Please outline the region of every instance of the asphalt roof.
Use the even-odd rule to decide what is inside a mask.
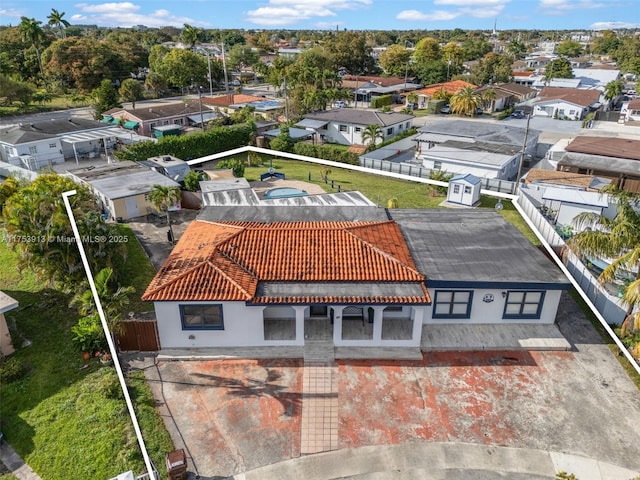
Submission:
[[[616,137],[581,136],[577,136],[564,148],[568,152],[573,152],[636,160],[640,160],[640,140]]]
[[[98,121],[77,117],[70,117],[67,119],[52,119],[52,120],[27,123],[0,128],[0,142],[14,145],[58,137],[62,135],[94,130],[104,130],[112,128],[112,126]]]
[[[255,221],[271,222],[300,221],[384,221],[388,219],[385,209],[372,206],[368,207],[358,206],[290,206],[286,207],[261,205],[257,206],[219,206],[208,208],[204,207],[196,219],[210,222],[227,221],[234,219],[250,222]]]
[[[568,284],[567,280],[559,269],[539,250],[534,246],[514,227],[495,211],[487,209],[390,209],[389,214],[399,225],[418,269],[427,276],[427,287],[433,281],[455,281],[463,284],[472,282],[503,283],[519,283],[524,286],[531,283],[553,283]]]
[[[349,124],[364,125],[376,124],[382,126],[388,126],[393,125],[414,119],[413,115],[409,115],[400,113],[382,113],[366,110],[359,110],[348,108],[341,108],[328,111],[313,113],[304,115],[304,118],[311,119],[349,123]]]
[[[526,129],[500,124],[470,121],[460,120],[444,120],[433,124],[424,126],[419,129],[420,133],[436,134],[450,137],[453,141],[456,137],[473,139],[479,142],[495,143],[516,146],[521,149],[524,140]],[[541,131],[530,128],[527,137],[529,142],[540,135]]]
[[[598,155],[570,152],[566,152],[558,162],[558,166],[571,166],[586,169],[594,170],[597,175],[600,172],[611,172],[615,174],[627,174],[636,175],[640,174],[640,162],[637,160],[611,157]]]

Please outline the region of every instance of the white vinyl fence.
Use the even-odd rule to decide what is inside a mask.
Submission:
[[[626,316],[626,310],[619,298],[608,293],[584,264],[573,252],[567,251],[563,260],[568,270],[602,315],[610,325],[622,323]],[[554,228],[524,193],[519,196],[518,202],[529,218],[544,238],[557,252],[567,245]]]

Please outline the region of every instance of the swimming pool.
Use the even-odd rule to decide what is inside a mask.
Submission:
[[[279,187],[270,190],[265,193],[264,198],[267,199],[274,199],[281,198],[296,197],[307,196],[308,194],[306,191],[291,187]]]

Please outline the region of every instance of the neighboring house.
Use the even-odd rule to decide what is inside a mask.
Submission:
[[[295,125],[315,132],[322,141],[346,145],[363,144],[362,134],[366,127],[373,124],[380,126],[384,139],[389,139],[412,128],[414,116],[400,113],[383,113],[365,110],[359,110],[344,108],[304,115],[304,119]]]
[[[12,354],[15,350],[12,344],[11,338],[5,317],[5,313],[18,307],[19,306],[19,302],[0,290],[0,356],[6,356]]]
[[[154,302],[161,348],[204,348],[214,346],[279,346],[304,345],[308,330],[325,329],[336,347],[418,347],[430,324],[517,323],[553,324],[562,292],[570,287],[560,270],[497,213],[491,210],[412,210],[371,207],[231,207],[206,207],[197,219],[191,223],[142,296],[143,300]]]
[[[537,168],[533,168],[528,171],[524,180],[526,184],[544,187],[556,187],[571,188],[579,190],[594,191],[599,191],[605,186],[610,184],[612,180],[590,175],[552,170],[545,170]]]
[[[551,62],[556,57],[546,56],[533,56],[535,57],[526,58],[524,61],[526,68],[530,69],[534,69],[543,68]]]
[[[624,103],[623,104],[621,110],[621,114],[626,122],[633,121],[640,121],[640,98],[637,98]]]
[[[598,90],[586,90],[570,88],[566,88],[544,87],[534,102],[533,115],[559,119],[576,120],[582,120],[589,111],[593,111],[601,106],[600,102],[601,92]]]
[[[525,162],[535,156],[540,131],[509,126],[504,124],[490,124],[461,120],[452,120],[439,122],[421,127],[417,138],[418,146],[417,158],[425,168],[463,175],[469,173],[481,178],[489,178],[513,180],[517,175],[525,141],[524,156]]]
[[[500,111],[514,105],[534,98],[538,94],[537,90],[525,86],[513,82],[509,83],[488,85],[479,88],[475,91],[482,96],[489,90],[495,91],[495,99],[491,100],[490,103],[484,102],[482,104],[486,111],[491,112]]]
[[[210,108],[224,113],[228,115],[247,106],[253,108],[254,112],[267,119],[274,118],[283,113],[284,109],[284,105],[279,101],[251,95],[241,94],[230,94],[212,97],[203,98],[203,102]]]
[[[118,163],[95,167],[89,167],[71,170],[68,172],[74,180],[89,186],[100,202],[104,213],[111,219],[125,220],[146,215],[155,211],[155,206],[148,200],[148,195],[156,184],[168,187],[180,187],[180,184],[162,174],[137,163],[129,161],[118,162]]]
[[[424,108],[429,100],[438,92],[443,91],[450,95],[452,95],[467,87],[472,88],[476,88],[476,85],[460,80],[451,81],[428,85],[414,92],[418,95],[418,104],[420,108]]]
[[[122,126],[125,129],[133,131],[142,136],[155,137],[155,127],[173,125],[184,127],[195,125],[217,118],[218,114],[208,109],[204,97],[201,104],[198,98],[187,103],[177,102],[169,104],[148,106],[143,104],[138,104],[138,108],[134,109],[115,107],[103,113],[103,121]],[[206,114],[208,118],[203,118]]]
[[[479,204],[481,191],[481,179],[471,174],[466,174],[453,177],[449,181],[447,197],[448,202],[471,207]]]
[[[565,172],[577,173],[596,176],[611,180],[614,185],[620,189],[634,193],[640,193],[640,140],[613,137],[578,136],[565,147],[565,152],[558,162],[557,170]]]
[[[545,205],[550,212],[553,212],[551,220],[554,224],[567,227],[576,227],[574,221],[579,215],[586,214],[603,215],[604,210],[609,207],[609,197],[607,194],[554,187],[547,187],[542,196]]]
[[[21,124],[4,127],[0,127],[0,160],[33,171],[64,162],[66,158],[73,158],[77,161],[81,158],[95,158],[105,153],[105,143],[108,150],[114,145],[116,140],[123,132],[111,126],[97,121],[76,117],[70,117],[66,119],[60,119]]]
[[[391,94],[396,98],[400,98],[401,94],[419,89],[422,85],[418,83],[413,77],[391,77],[365,76],[345,75],[342,79],[341,87],[354,91],[354,100],[359,101],[370,102],[373,97]]]

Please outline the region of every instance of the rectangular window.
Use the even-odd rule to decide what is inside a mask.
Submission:
[[[387,135],[392,135],[394,130],[393,127],[391,127],[387,129]]]
[[[464,189],[464,193],[466,194],[470,194],[471,192],[471,187],[469,186],[465,186]]]
[[[406,122],[406,129],[409,129],[410,127],[410,122]]]
[[[150,123],[149,127],[153,129],[154,128],[158,125],[154,122],[155,123]]]
[[[57,148],[57,144],[55,143],[50,143],[49,146],[50,149],[54,149]]]
[[[436,170],[441,170],[442,165],[441,161],[434,161],[434,164],[433,169]]]
[[[503,318],[508,319],[524,319],[528,318],[532,319],[536,319],[540,318],[540,314],[542,309],[545,291],[508,291],[507,293]]]
[[[576,110],[569,110],[569,114],[571,115],[575,115],[576,114]]]
[[[222,310],[222,305],[217,304],[201,305],[180,305],[180,311],[183,330],[191,330],[195,329],[206,330],[224,330]]]
[[[435,299],[433,305],[433,318],[453,318],[466,319],[470,318],[473,291],[452,291],[440,290],[435,292]]]
[[[184,120],[183,118],[179,118],[174,120],[174,124],[182,125],[184,124]]]
[[[355,132],[357,133],[362,132],[362,128],[360,127],[353,127],[355,128]]]
[[[403,129],[403,125],[401,123],[398,128],[400,129],[398,130],[402,130]]]
[[[564,115],[564,109],[559,109],[558,112],[559,115]]]
[[[168,125],[169,123],[169,121],[168,120],[164,120],[163,123],[163,125]]]
[[[460,185],[458,184],[454,184],[454,186],[453,193],[455,194],[459,194],[460,192]]]
[[[346,132],[348,131],[348,127],[345,125],[339,125],[339,131],[342,132]]]
[[[37,154],[37,146],[29,146],[29,154],[33,155],[36,154]]]

